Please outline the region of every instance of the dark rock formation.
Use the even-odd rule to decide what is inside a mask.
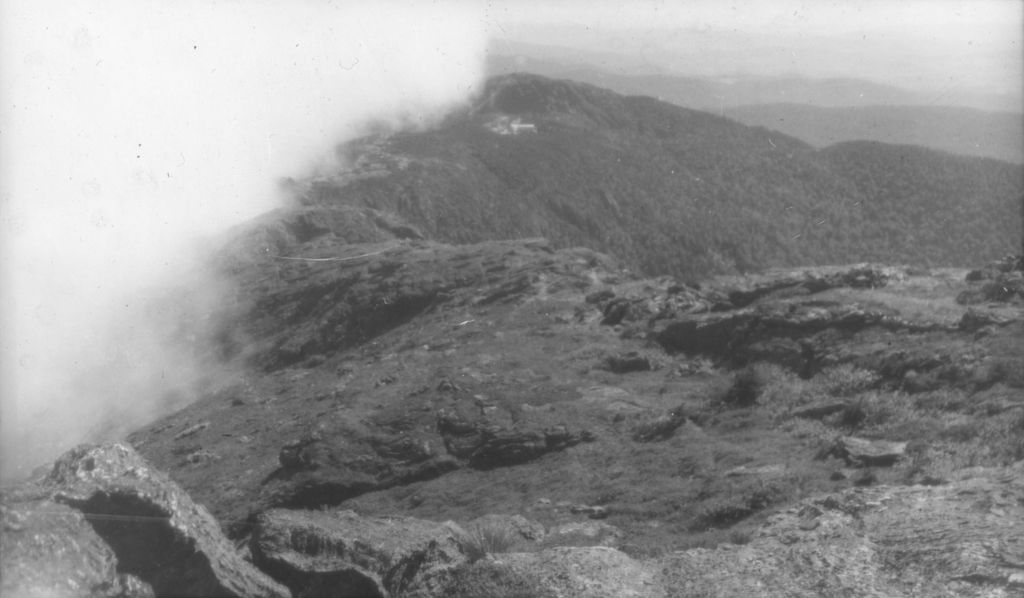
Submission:
[[[593,434],[586,430],[572,431],[564,425],[558,425],[538,428],[506,427],[492,424],[485,418],[472,420],[457,412],[450,413],[442,411],[437,416],[437,427],[443,438],[448,452],[458,458],[466,460],[473,468],[486,469],[523,463],[536,459],[547,453],[564,449],[593,439]]]
[[[362,517],[350,511],[335,512],[272,510],[259,515],[252,545],[254,562],[290,588],[295,596],[330,596],[362,598],[419,597],[424,598],[443,595],[441,590],[451,570],[468,560],[460,542],[466,533],[453,523],[438,523],[403,517],[385,519]]]
[[[611,355],[605,358],[601,366],[602,368],[612,372],[622,374],[626,373],[652,370],[654,367],[649,357],[636,352],[631,352],[617,355]]]
[[[134,576],[151,586],[156,596],[209,596],[286,597],[288,592],[244,560],[222,533],[216,520],[163,473],[154,469],[129,446],[121,444],[99,446],[84,446],[69,452],[59,459],[40,485],[53,499],[83,514],[95,532],[117,557],[118,571]],[[110,560],[102,557],[95,562],[101,571],[110,567]]]
[[[708,290],[715,289],[727,295],[731,308],[741,308],[764,298],[781,298],[819,293],[829,289],[842,287],[855,288],[879,288],[907,277],[907,269],[876,264],[858,264],[849,266],[823,267],[804,269],[786,269],[770,270],[764,273],[741,276],[722,276],[715,279],[708,285]],[[717,309],[725,309],[725,305],[719,305]]]

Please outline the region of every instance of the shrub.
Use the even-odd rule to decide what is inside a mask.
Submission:
[[[880,376],[874,372],[857,367],[851,364],[842,364],[842,365],[826,368],[815,377],[815,382],[820,384],[825,392],[832,396],[850,396],[871,388],[881,380]]]
[[[836,424],[841,427],[852,429],[861,428],[881,428],[884,424],[888,424],[892,427],[897,426],[910,416],[913,410],[904,396],[894,393],[882,393],[871,391],[859,395],[839,414]]]
[[[735,530],[731,530],[729,534],[729,542],[736,545],[745,545],[750,543],[753,539],[753,532],[748,529],[739,529]]]
[[[766,385],[767,376],[762,368],[752,365],[740,370],[733,378],[732,383],[721,398],[721,402],[730,408],[743,408],[752,406],[756,404]]]
[[[490,554],[509,552],[516,543],[517,539],[514,533],[506,527],[498,525],[490,525],[482,524],[474,526],[470,531],[469,529],[463,541],[463,547],[471,563],[475,562]]]

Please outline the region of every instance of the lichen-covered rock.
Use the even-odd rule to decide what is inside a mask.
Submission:
[[[585,547],[554,547],[539,552],[502,554],[495,557],[494,564],[506,567],[512,571],[535,579],[543,590],[553,596],[577,598],[665,598],[666,592],[659,583],[654,569],[613,548],[601,546]]]
[[[150,597],[154,595],[151,587],[134,576],[118,573],[118,557],[96,533],[80,512],[67,506],[44,499],[9,503],[6,499],[0,506],[0,595],[15,597],[80,598]]]
[[[439,523],[404,517],[388,518],[362,517],[351,511],[330,512],[275,509],[260,514],[252,544],[254,562],[290,588],[296,596],[340,596],[388,598],[392,596],[423,597],[439,596],[453,568],[468,562],[460,541],[466,533],[452,522]]]
[[[476,518],[463,526],[468,530],[477,530],[484,529],[499,530],[504,534],[514,539],[529,542],[538,542],[545,538],[546,532],[544,526],[517,514],[489,514]]]
[[[1024,594],[1024,461],[1009,469],[976,471],[976,477],[939,486],[870,487],[809,499],[770,518],[748,545],[725,545],[715,549],[693,549],[664,557],[658,562],[659,578],[672,596],[762,597],[867,596],[938,598],[958,596],[977,597],[1010,597]]]
[[[865,439],[853,437],[840,437],[832,451],[834,455],[847,461],[850,465],[863,467],[874,466],[891,466],[906,453],[907,442],[893,442],[889,441]]]
[[[222,533],[217,521],[165,474],[153,468],[128,445],[117,443],[101,446],[82,445],[60,457],[40,484],[55,500],[84,514],[96,533],[117,555],[119,570],[136,576],[151,585],[157,596],[234,596],[275,598],[289,596],[288,591],[244,560]]]

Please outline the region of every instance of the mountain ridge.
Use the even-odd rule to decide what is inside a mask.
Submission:
[[[1024,168],[998,161],[951,157],[930,150],[884,149],[893,159],[870,167],[875,176],[879,167],[904,168],[904,174],[881,177],[894,187],[858,185],[864,153],[855,160],[834,158],[844,151],[825,152],[784,134],[639,96],[623,96],[592,86],[528,75],[514,75],[490,80],[476,104],[450,117],[436,130],[366,138],[341,148],[349,166],[308,183],[299,200],[310,205],[357,205],[395,213],[431,237],[448,242],[478,242],[489,238],[546,237],[560,247],[580,245],[615,255],[640,272],[696,278],[715,273],[758,270],[764,267],[866,261],[965,266],[1015,251],[1021,241],[1016,225],[1024,182]],[[956,201],[942,195],[954,187],[971,198],[959,206],[956,221],[945,218],[932,207]],[[502,134],[494,124],[515,118],[528,122],[530,129],[520,134]],[[899,228],[930,231],[926,245],[892,237]],[[891,205],[887,232],[880,231],[867,206]],[[957,237],[981,240],[967,254],[951,239]],[[934,197],[909,192],[917,187],[928,188]]]

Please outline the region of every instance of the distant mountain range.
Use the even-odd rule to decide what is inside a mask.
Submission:
[[[530,75],[491,78],[479,100],[432,131],[371,136],[340,147],[347,166],[336,173],[298,184],[300,202],[321,209],[363,207],[397,215],[433,239],[454,242],[545,236],[558,246],[584,246],[612,254],[643,273],[698,277],[711,273],[757,270],[764,267],[864,261],[903,262],[922,265],[973,265],[1020,248],[1021,197],[1024,192],[1024,168],[996,160],[961,157],[917,147],[867,142],[842,143],[823,150],[784,134],[645,97],[628,97],[585,84]]]
[[[1024,119],[1020,113],[988,112],[969,108],[932,106],[880,106],[824,107],[799,104],[764,104],[729,108],[723,114],[746,124],[774,129],[821,147],[852,140],[868,140],[899,144],[913,144],[958,154],[991,157],[1017,163],[1024,163]]]
[[[488,72],[494,75],[526,72],[587,83],[628,95],[645,95],[684,107],[705,110],[749,124],[775,129],[819,147],[845,141],[866,140],[918,145],[965,155],[991,157],[1018,163],[1024,162],[1024,108],[1018,98],[959,90],[936,93],[921,93],[875,82],[849,78],[816,79],[792,76],[737,76],[730,79],[686,76],[662,72],[649,72],[614,55],[572,52],[565,48],[497,41],[488,59]]]
[[[899,88],[861,80],[838,78],[821,80],[798,77],[753,77],[730,79],[717,79],[665,74],[626,75],[584,64],[566,64],[539,59],[494,55],[488,59],[488,72],[494,75],[510,74],[524,72],[588,83],[628,95],[645,95],[686,107],[716,112],[742,105],[785,102],[802,103],[819,106],[860,106],[882,104],[913,104],[925,101],[924,97]]]
[[[640,58],[611,52],[595,52],[557,46],[497,40],[492,43],[487,59],[487,71],[491,76],[525,72],[589,83],[628,95],[647,95],[686,107],[715,111],[737,106],[780,103],[792,103],[828,107],[873,106],[958,106],[990,111],[1019,113],[1024,111],[1020,97],[968,89],[952,88],[936,92],[912,90],[868,80],[846,77],[815,78],[795,75],[736,74],[727,77],[694,76],[672,71],[646,62]]]

